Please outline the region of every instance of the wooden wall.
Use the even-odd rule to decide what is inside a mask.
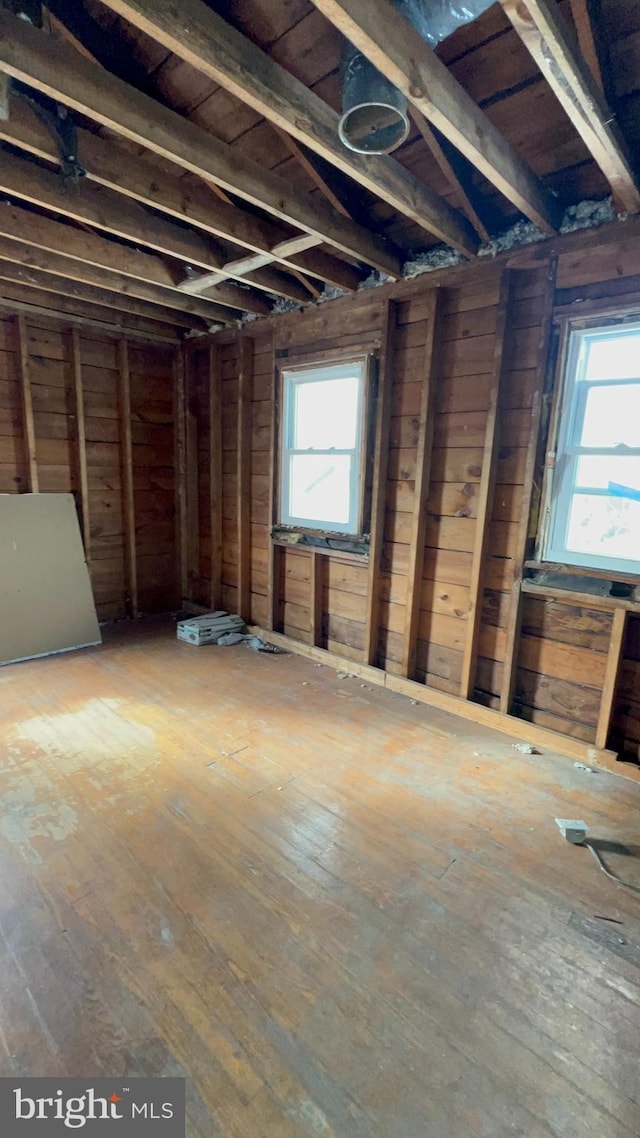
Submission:
[[[589,743],[640,743],[640,618],[619,611],[617,600],[521,590],[532,502],[537,501],[554,375],[555,329],[564,315],[640,305],[640,228],[633,226],[568,237],[532,250],[336,301],[296,314],[250,325],[240,334],[225,333],[191,350],[187,374],[192,454],[190,523],[198,532],[191,540],[190,600],[241,611],[245,618],[309,643],[499,709]],[[382,504],[369,563],[354,555],[272,545],[270,538],[273,480],[276,366],[292,359],[312,361],[331,351],[356,348],[386,353],[389,408],[379,436],[384,450]],[[211,403],[220,409],[210,433]]]
[[[70,326],[48,316],[12,314],[0,318],[0,492],[71,492],[75,495],[99,619],[108,620],[146,612],[162,612],[176,607],[179,600],[176,544],[174,434],[174,368],[178,346],[126,338],[87,326]]]

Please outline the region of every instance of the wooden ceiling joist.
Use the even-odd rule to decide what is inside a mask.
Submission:
[[[268,266],[274,260],[287,268],[300,269],[322,281],[351,291],[357,288],[362,277],[354,267],[320,249],[309,248],[303,253],[280,253],[284,230],[276,222],[258,217],[214,199],[204,188],[187,184],[182,178],[172,176],[154,162],[139,156],[132,160],[130,151],[113,139],[104,139],[82,128],[76,127],[79,156],[89,180],[180,220],[188,220],[191,226],[218,239],[223,238],[264,256],[263,268],[240,274],[246,283],[298,300],[304,300],[300,287],[279,270]],[[9,120],[0,120],[0,138],[42,159],[58,163],[59,157],[54,141],[44,125],[23,101],[12,99]],[[223,251],[214,263],[217,270],[223,270],[233,277]]]
[[[266,118],[361,184],[396,210],[467,256],[474,255],[479,244],[466,218],[390,157],[358,154],[344,147],[338,136],[338,115],[328,104],[199,0],[183,0],[179,6],[171,0],[103,0],[107,6],[229,91]]]
[[[501,0],[502,6],[522,41],[536,62],[595,161],[607,179],[617,200],[628,210],[633,213],[640,211],[640,193],[624,139],[581,52],[573,31],[555,0]]]
[[[595,31],[589,7],[589,0],[570,0],[571,14],[574,23],[581,52],[600,91],[604,90],[602,71],[598,50]]]
[[[89,185],[79,185],[69,192],[59,175],[29,161],[5,153],[0,164],[0,190],[18,198],[139,244],[206,269],[216,262],[216,250],[204,236],[147,213],[142,207],[111,192]],[[233,308],[264,316],[271,307],[262,297],[240,287],[232,282],[225,281],[219,285],[210,299]],[[179,280],[173,280],[173,287],[177,286]]]
[[[63,224],[36,217],[0,204],[0,256],[10,259],[14,258],[17,263],[55,273],[62,273],[77,281],[118,292],[123,296],[129,296],[189,313],[211,323],[227,323],[241,316],[241,310],[223,307],[211,300],[186,295],[172,286],[151,283],[138,274],[152,275],[140,258],[154,262],[154,258],[115,245],[100,238],[95,239],[101,245],[111,245],[114,255],[102,255],[101,251],[95,249],[93,235],[84,234]],[[135,275],[113,266],[120,260],[123,266],[129,259]],[[30,227],[29,222],[32,216],[34,224]]]
[[[553,233],[560,222],[557,204],[539,179],[412,26],[395,8],[389,0],[314,0],[315,5],[407,98],[513,205],[545,232]]]
[[[12,260],[0,260],[0,280],[28,286],[58,296],[66,297],[137,316],[170,324],[180,328],[203,332],[207,330],[207,323],[199,317],[169,308],[160,307],[150,303],[101,288],[89,286],[72,280],[64,276],[57,276],[41,270],[17,264]]]
[[[176,345],[180,344],[180,331],[173,326],[154,320],[132,316],[86,302],[74,300],[30,287],[0,280],[0,308],[23,312],[27,315],[54,317],[64,316],[70,325],[90,326],[121,334],[126,333],[140,339],[170,342]]]
[[[4,11],[0,11],[0,70],[76,110],[194,174],[219,185],[289,224],[307,231],[350,256],[394,276],[400,275],[400,264],[379,239],[308,195],[296,193],[286,181],[214,136],[88,61],[71,46],[52,37]]]
[[[97,267],[113,270],[155,285],[173,289],[177,288],[172,270],[168,263],[159,256],[126,247],[85,229],[79,229],[6,202],[0,202],[0,235],[24,242],[46,251],[62,253],[67,256]],[[177,292],[175,303],[179,305],[181,293]]]

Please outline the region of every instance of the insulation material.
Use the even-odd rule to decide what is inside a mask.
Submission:
[[[18,495],[0,495],[0,665],[100,643],[101,639],[73,496],[69,494],[50,494]]]
[[[471,22],[491,7],[495,0],[393,0],[394,5],[414,27],[426,42],[435,47],[459,28]]]

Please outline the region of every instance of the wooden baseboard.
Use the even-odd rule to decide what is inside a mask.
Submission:
[[[640,767],[618,761],[617,752],[598,748],[593,745],[470,701],[437,690],[377,668],[355,662],[336,653],[297,641],[287,636],[252,625],[251,631],[277,646],[315,661],[417,701],[510,736],[516,741],[527,742],[543,750],[552,751],[594,767],[598,767],[640,782]]]

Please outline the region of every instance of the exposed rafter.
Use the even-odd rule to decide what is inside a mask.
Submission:
[[[212,180],[284,221],[303,229],[348,254],[392,275],[399,275],[399,263],[374,236],[307,195],[296,194],[285,180],[267,171],[258,163],[242,155],[235,149],[143,94],[135,92],[124,83],[85,59],[70,45],[57,41],[4,11],[0,11],[0,69],[56,99],[196,175]]]
[[[67,192],[61,178],[54,173],[27,160],[4,154],[0,163],[0,190],[17,198],[55,211],[60,214],[171,256],[206,269],[216,266],[216,248],[202,235],[151,215],[136,203],[120,198],[117,194],[88,185],[77,186],[73,193]],[[224,304],[249,310],[257,304],[256,313],[264,314],[265,301],[231,283],[225,282],[219,286],[214,299]]]
[[[575,26],[581,52],[599,89],[604,90],[602,71],[596,39],[596,35],[590,10],[589,0],[570,0],[571,13]]]
[[[315,5],[409,100],[432,124],[460,150],[505,197],[544,231],[553,233],[559,222],[559,212],[554,201],[542,183],[407,20],[397,11],[390,0],[313,0]]]
[[[131,298],[147,302],[161,308],[167,307],[173,311],[197,318],[205,324],[227,324],[242,315],[240,310],[225,308],[203,298],[192,298],[136,279],[110,269],[100,268],[57,252],[50,252],[27,243],[0,235],[0,258],[70,281],[115,293],[124,301]]]
[[[315,162],[302,145],[285,130],[274,124],[275,129],[290,154],[324,196],[337,211],[346,217],[353,217],[340,197],[336,194],[323,176]]]
[[[476,203],[472,187],[464,176],[461,170],[455,168],[456,158],[460,164],[464,159],[457,151],[449,154],[445,148],[446,140],[438,136],[434,128],[427,121],[421,113],[412,107],[410,113],[412,119],[422,137],[429,148],[442,172],[451,186],[456,192],[462,204],[462,208],[477,232],[486,241],[490,240],[490,233],[481,218]],[[450,146],[452,152],[454,148]]]
[[[0,259],[0,280],[26,285],[45,292],[53,293],[55,297],[68,297],[137,316],[160,321],[182,328],[205,332],[208,323],[201,318],[174,309],[161,307],[154,304],[102,288],[91,286],[71,280],[65,275],[54,275],[39,269],[17,264],[12,256],[10,260]]]
[[[14,243],[16,261],[44,269],[50,264],[52,255],[61,254],[64,258],[64,269],[71,278],[101,287],[112,287],[129,295],[186,311],[212,321],[226,321],[240,314],[238,310],[224,308],[212,300],[193,298],[180,291],[171,268],[160,257],[128,248],[97,235],[4,203],[0,203],[0,248],[11,254],[10,241]],[[260,315],[268,313],[270,307],[265,303]]]
[[[465,218],[390,157],[358,155],[343,146],[338,138],[338,115],[323,100],[199,0],[185,0],[178,6],[171,0],[105,0],[106,5],[228,90],[267,118],[391,205],[395,209],[466,255],[473,255],[477,249],[477,240]]]
[[[165,339],[173,343],[179,343],[181,331],[170,323],[164,322],[161,316],[153,318],[135,316],[124,310],[120,311],[99,305],[89,300],[72,299],[31,286],[9,282],[0,278],[0,307],[35,315],[63,315],[70,324],[87,324],[125,332],[135,331],[140,338]]]
[[[618,201],[630,212],[640,211],[640,193],[624,139],[582,55],[572,29],[555,0],[501,0],[502,6],[517,32],[539,67],[592,156],[609,183]]]
[[[188,219],[191,226],[217,238],[226,238],[235,244],[264,255],[263,268],[241,274],[246,283],[298,300],[305,299],[294,281],[293,292],[287,275],[268,265],[274,260],[289,268],[300,269],[325,282],[349,290],[356,289],[361,278],[357,270],[340,259],[315,248],[308,248],[307,252],[276,256],[276,249],[284,236],[284,229],[276,223],[213,200],[206,190],[192,185],[160,168],[154,161],[139,157],[132,161],[131,153],[121,144],[111,139],[104,139],[78,127],[76,131],[80,158],[88,179],[178,219]],[[11,118],[7,121],[0,120],[0,140],[8,141],[36,156],[54,162],[59,162],[56,146],[44,125],[21,100],[13,100],[11,107]],[[220,249],[214,266],[232,277],[224,250]]]
[[[28,161],[5,154],[0,163],[0,190],[15,197],[126,239],[207,269],[216,261],[216,249],[210,250],[208,240],[197,233],[152,216],[135,203],[120,199],[116,194],[87,185],[78,186],[73,193],[66,192],[63,182],[57,175]],[[209,298],[221,304],[262,315],[270,311],[270,305],[264,297],[223,279]],[[179,273],[173,284],[177,286],[181,278]]]

